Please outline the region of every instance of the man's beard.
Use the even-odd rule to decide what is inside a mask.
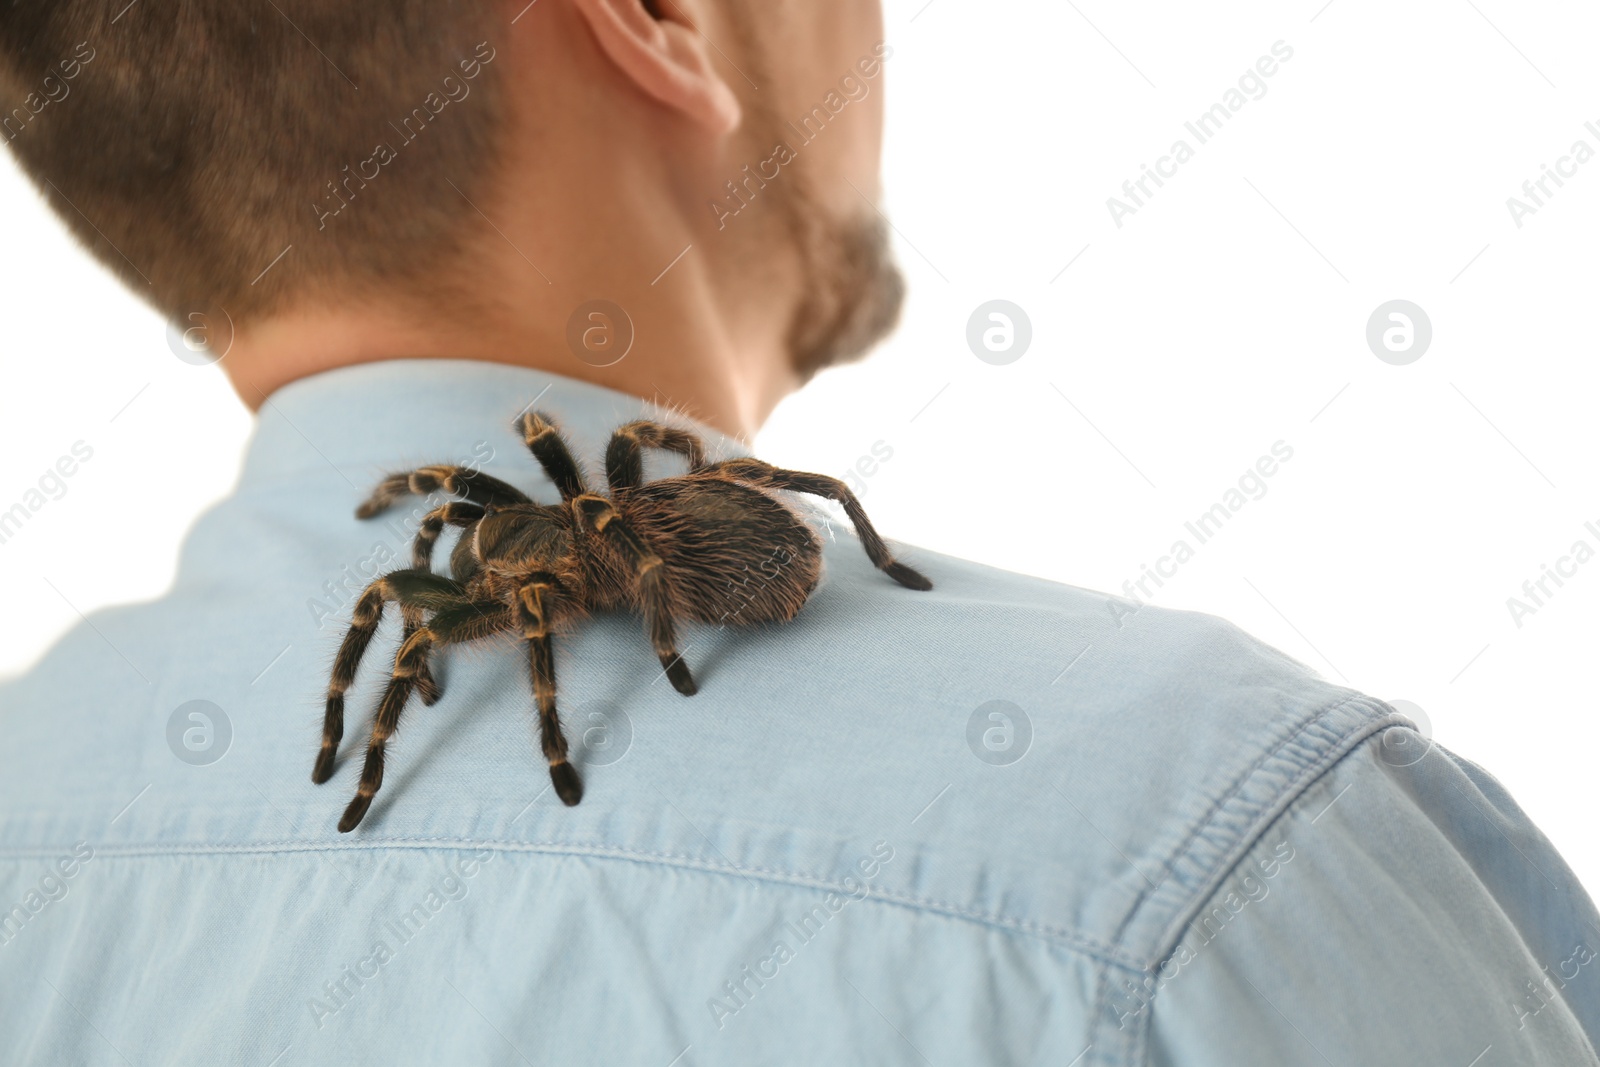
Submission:
[[[783,229],[799,261],[802,291],[788,326],[785,342],[793,369],[803,384],[825,368],[859,359],[898,325],[906,287],[890,249],[888,221],[865,201],[856,215],[843,217],[828,209],[826,199],[816,192],[804,157],[787,164],[773,191]],[[761,85],[775,85],[763,25],[754,18],[754,5],[729,4],[730,27],[738,36],[747,62]],[[789,131],[771,94],[758,93],[744,100],[748,131],[761,131],[748,139],[751,146],[765,147],[788,142]]]
[[[846,220],[831,218],[802,185],[796,195],[785,196],[785,210],[800,256],[804,290],[789,327],[787,342],[791,362],[802,383],[828,367],[860,359],[898,325],[906,285],[890,251],[887,221],[875,211]]]

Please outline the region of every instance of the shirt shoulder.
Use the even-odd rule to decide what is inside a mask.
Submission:
[[[405,711],[376,804],[354,834],[335,832],[400,631],[391,611],[349,693],[343,760],[330,783],[310,783],[328,672],[364,577],[399,564],[413,530],[352,521],[348,485],[331,475],[316,483],[257,488],[220,504],[190,535],[176,587],[159,601],[92,614],[27,675],[0,688],[0,867],[23,892],[36,867],[88,842],[99,878],[133,894],[161,870],[236,882],[246,928],[275,928],[290,915],[342,915],[353,886],[329,876],[305,899],[306,869],[353,870],[364,910],[396,908],[379,867],[421,873],[438,857],[492,852],[509,882],[540,885],[538,909],[508,889],[520,939],[546,937],[549,917],[623,898],[666,953],[744,954],[715,931],[735,911],[811,926],[850,900],[854,938],[835,943],[839,957],[868,944],[888,975],[927,965],[974,976],[1006,961],[1005,993],[922,1021],[955,1041],[1008,1004],[1061,1003],[1050,1038],[1071,1056],[1092,1039],[1109,1056],[1125,1005],[1112,999],[1121,979],[1159,969],[1205,903],[1229,892],[1227,880],[1278,842],[1268,831],[1359,751],[1405,721],[1379,699],[1336,685],[1217,616],[1146,606],[905,546],[898,553],[935,583],[928,593],[902,588],[872,567],[854,538],[823,523],[824,579],[796,619],[780,626],[684,626],[681,647],[701,686],[687,699],[663,680],[639,618],[600,614],[555,640],[558,705],[587,787],[582,805],[568,809],[551,795],[535,735],[525,651],[514,639],[447,651],[436,663],[443,699]],[[532,981],[527,946],[508,935],[492,963],[503,982]],[[823,1019],[837,994],[825,968],[790,988]],[[1419,801],[1394,790],[1385,796],[1414,824]],[[316,957],[306,975],[337,972],[338,959]],[[55,951],[54,940],[29,934],[29,952]],[[658,990],[652,1005],[669,1015],[678,1008]],[[863,1027],[882,1021],[863,1006]]]
[[[872,567],[854,537],[824,530],[824,580],[796,619],[778,627],[684,626],[681,648],[701,684],[688,700],[665,683],[636,617],[598,616],[556,642],[557,699],[587,785],[584,803],[568,810],[550,795],[533,736],[525,655],[509,640],[442,656],[443,700],[407,709],[362,845],[427,841],[583,850],[635,861],[799,884],[832,883],[883,840],[901,856],[872,887],[883,900],[1047,939],[1122,966],[1155,960],[1186,909],[1208,892],[1294,797],[1362,739],[1403,720],[1382,702],[1336,685],[1217,616],[1155,607],[908,547],[900,554],[934,580],[931,592],[903,589]],[[322,788],[308,782],[327,670],[349,614],[311,560],[373,559],[374,533],[351,522],[274,519],[273,573],[228,571],[220,562],[262,551],[249,511],[266,503],[242,497],[217,508],[191,536],[177,588],[160,601],[95,614],[5,695],[12,745],[0,846],[95,840],[188,849],[300,838],[356,843],[332,834],[396,640],[395,619],[383,624],[347,701],[349,725],[339,774]],[[195,700],[221,711],[236,742],[229,760],[197,773],[170,737],[173,715]],[[113,824],[106,821],[146,785],[150,794]]]
[[[1363,742],[1293,802],[1186,921],[1159,964],[1104,991],[1100,1031],[1104,1047],[1121,1050],[1122,1062],[1197,1067],[1252,1062],[1514,1063],[1542,1067],[1600,1064],[1595,1052],[1600,1023],[1600,916],[1567,865],[1502,787],[1488,773],[1404,727]]]
[[[932,820],[958,838],[987,841],[989,860],[1019,873],[1012,889],[1059,930],[1069,929],[1067,917],[1106,960],[1141,968],[1159,961],[1183,925],[1184,917],[1215,889],[1276,818],[1354,748],[1393,727],[1414,725],[1382,700],[1332,682],[1220,616],[1128,601],[1107,594],[913,550],[908,558],[935,579],[935,589],[922,600],[905,599],[899,615],[902,685],[915,673],[929,679],[942,709],[940,733],[928,737],[923,773],[939,765],[949,769],[951,810],[941,815],[942,800],[917,825]],[[852,574],[859,595],[882,601]]]
[[[875,569],[838,517],[817,523],[825,559],[821,583],[792,622],[767,626],[684,624],[678,638],[700,688],[687,698],[667,683],[640,618],[600,613],[554,635],[555,702],[587,789],[572,809],[554,797],[539,746],[526,647],[514,634],[439,651],[431,665],[443,697],[404,708],[375,804],[355,832],[336,832],[402,632],[391,608],[345,696],[345,737],[332,780],[311,783],[330,670],[364,584],[407,561],[425,500],[363,523],[351,514],[372,480],[407,464],[458,461],[553,500],[504,416],[526,399],[562,412],[580,455],[597,456],[635,398],[600,395],[515,368],[395,361],[297,382],[266,407],[238,491],[202,517],[185,542],[175,588],[157,601],[92,613],[25,676],[0,688],[0,972],[0,1034],[51,1062],[98,1062],[103,1039],[138,1061],[214,1061],[263,1036],[301,1062],[348,1062],[394,1048],[413,1060],[521,1062],[520,1048],[582,1062],[774,1062],[804,1047],[813,1062],[902,1062],[907,1041],[950,1062],[1234,1063],[1207,1050],[1290,1036],[1258,1009],[1234,1034],[1206,1030],[1199,1016],[1256,983],[1301,1030],[1318,982],[1339,973],[1349,1018],[1384,1010],[1347,977],[1393,961],[1338,939],[1393,938],[1393,918],[1427,895],[1450,902],[1407,947],[1425,954],[1501,910],[1515,930],[1496,929],[1494,966],[1535,958],[1558,974],[1575,965],[1566,919],[1581,897],[1486,778],[1386,778],[1373,747],[1409,731],[1385,703],[1329,681],[1220,618],[1130,602],[901,545],[896,552],[934,581],[931,592],[906,590]],[[1126,999],[1200,927],[1208,927],[1269,884],[1144,1011]],[[167,1023],[202,984],[218,1009],[179,1028]],[[1272,970],[1307,945],[1332,967]],[[1447,803],[1460,788],[1482,800],[1490,819]],[[1412,961],[1405,980],[1450,986]],[[1277,981],[1306,982],[1300,1001],[1278,996]],[[1434,855],[1439,866],[1406,868],[1407,852]],[[1562,1017],[1552,1006],[1530,1017],[1529,1030]],[[629,1026],[615,1026],[614,1004],[630,1004]]]

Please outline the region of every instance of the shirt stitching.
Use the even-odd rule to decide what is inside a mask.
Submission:
[[[242,845],[114,846],[96,845],[96,857],[159,858],[182,855],[246,854],[309,852],[377,852],[387,849],[425,850],[430,849],[459,850],[491,849],[499,851],[582,856],[658,864],[731,877],[757,875],[773,883],[845,893],[852,892],[847,886],[827,879],[783,869],[723,865],[680,854],[612,847],[585,846],[558,842],[515,842],[473,841],[444,837],[413,837],[375,840],[368,844],[322,844],[306,842],[265,843]],[[975,909],[960,904],[873,887],[864,898],[967,921],[1062,944],[1100,962],[1140,971],[1143,963],[1123,951],[1073,930]],[[16,849],[0,851],[0,857],[21,859],[55,855],[49,849]]]
[[[1216,797],[1206,811],[1193,825],[1182,841],[1165,859],[1160,880],[1141,889],[1125,915],[1112,939],[1113,943],[1120,943],[1128,927],[1147,901],[1163,888],[1176,874],[1176,865],[1189,851],[1196,838],[1211,827],[1211,822],[1221,808],[1236,797],[1240,791],[1266,763],[1275,758],[1291,744],[1301,740],[1309,729],[1350,703],[1365,702],[1366,697],[1354,693],[1325,706],[1298,722],[1290,732],[1275,745],[1264,751],[1223,791]]]
[[[1356,693],[1342,698],[1301,719],[1285,737],[1264,752],[1214,801],[1166,861],[1161,881],[1142,890],[1123,918],[1112,940],[1121,954],[1130,951],[1120,946],[1128,930],[1144,907],[1176,876],[1176,865],[1186,857],[1196,839],[1209,829],[1216,814],[1237,796],[1265,765],[1278,758],[1292,745],[1309,741],[1308,733],[1349,705],[1358,704],[1373,710],[1371,697]],[[1257,840],[1307,786],[1350,753],[1360,741],[1385,725],[1385,720],[1366,719],[1340,733],[1334,740],[1316,745],[1319,751],[1311,761],[1293,757],[1297,772],[1258,809],[1245,832],[1236,835],[1235,849],[1240,841]],[[1109,972],[1101,974],[1090,1019],[1093,1032],[1105,1033],[1111,988]],[[1146,1035],[1142,1019],[1130,1034],[1116,1038],[1125,1060],[1141,1055]],[[1198,883],[1209,887],[1217,878],[1214,870]],[[1163,929],[1157,952],[1172,935],[1170,929]],[[1238,862],[1236,857],[1222,866],[1222,876]],[[1136,970],[1144,974],[1150,962],[1143,959]],[[1224,860],[1233,855],[1234,849],[1218,850]],[[1178,914],[1187,914],[1193,905],[1185,905]],[[1264,822],[1260,817],[1263,812],[1273,813]],[[1398,716],[1390,715],[1391,724],[1398,724]]]

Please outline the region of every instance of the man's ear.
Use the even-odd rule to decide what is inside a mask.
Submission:
[[[571,0],[606,55],[620,72],[649,96],[705,125],[714,134],[726,134],[738,127],[742,110],[731,88],[712,67],[704,37],[686,21],[675,0],[659,4],[644,0]],[[664,11],[661,18],[654,17],[646,7]]]

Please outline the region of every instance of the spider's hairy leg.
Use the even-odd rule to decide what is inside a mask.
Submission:
[[[524,442],[562,496],[563,501],[569,501],[587,491],[582,476],[567,444],[553,423],[540,412],[528,412],[519,416],[512,428],[521,435]]]
[[[843,481],[826,475],[783,469],[753,458],[740,458],[713,465],[706,470],[756,486],[800,492],[829,498],[841,504],[859,536],[863,546],[873,564],[903,586],[920,591],[930,590],[933,584],[918,571],[894,559],[886,544],[872,525],[856,496]]]
[[[431,570],[433,549],[445,526],[450,525],[466,529],[484,516],[484,508],[476,504],[458,501],[452,501],[434,509],[423,518],[413,544],[413,570]]]
[[[327,693],[322,741],[311,778],[317,785],[326,782],[333,772],[338,745],[343,736],[344,698],[369,643],[380,624],[385,603],[392,600],[424,610],[461,602],[465,588],[450,579],[424,572],[402,570],[383,575],[371,582],[359,597],[353,610],[352,623],[343,640],[336,657]]]
[[[557,592],[557,581],[549,574],[535,574],[518,590],[519,614],[524,636],[528,643],[530,675],[540,722],[541,747],[548,764],[553,786],[558,796],[566,806],[575,806],[581,799],[583,790],[582,781],[568,760],[569,750],[556,707],[553,657],[549,621],[552,602]]]
[[[577,499],[579,518],[584,528],[606,539],[632,567],[638,580],[643,608],[650,639],[667,676],[676,690],[685,695],[695,695],[697,686],[688,667],[676,649],[676,637],[670,605],[671,599],[664,563],[625,522],[610,501],[595,494]]]
[[[441,490],[480,505],[520,503],[527,503],[531,500],[514,486],[472,469],[453,465],[433,465],[391,475],[379,483],[367,500],[357,508],[356,517],[364,519],[373,517],[407,495],[426,495]]]
[[[640,419],[618,428],[611,437],[606,454],[606,467],[608,483],[613,492],[639,486],[643,480],[642,450],[647,447],[660,449],[684,456],[692,472],[705,467],[704,447],[699,437],[691,432]]]
[[[466,529],[483,516],[485,510],[479,505],[454,500],[431,511],[422,521],[413,543],[413,570],[431,571],[433,550],[444,527],[448,524]],[[417,678],[417,690],[425,705],[433,705],[442,695],[442,690],[424,660]],[[414,604],[402,603],[401,608],[404,625],[402,641],[407,640],[422,626],[423,609]]]
[[[338,827],[341,833],[349,832],[362,821],[382,783],[386,743],[395,731],[402,711],[415,685],[419,667],[434,648],[475,639],[508,628],[512,617],[501,601],[471,601],[458,596],[440,607],[430,622],[402,643],[396,657],[392,675],[374,718],[369,744],[357,793],[346,808]]]
[[[341,833],[349,832],[362,820],[382,782],[386,741],[393,733],[398,724],[400,714],[413,689],[418,668],[434,645],[435,635],[431,629],[424,626],[403,643],[397,655],[392,677],[376,713],[358,790],[340,820],[338,828]]]

